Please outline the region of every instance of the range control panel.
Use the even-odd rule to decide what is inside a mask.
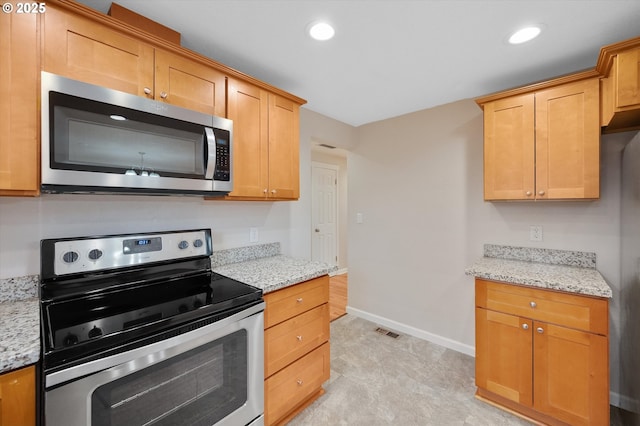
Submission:
[[[211,233],[209,229],[199,230],[144,234],[95,237],[88,237],[76,239],[44,240],[42,245],[53,244],[53,269],[56,276],[139,265],[168,260],[175,260],[192,257],[203,256],[210,256],[212,252]]]

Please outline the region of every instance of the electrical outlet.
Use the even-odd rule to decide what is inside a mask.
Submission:
[[[250,242],[254,243],[259,241],[258,228],[253,227],[251,228],[250,229]]]
[[[543,230],[542,226],[530,226],[530,241],[537,241],[535,242],[543,241]]]

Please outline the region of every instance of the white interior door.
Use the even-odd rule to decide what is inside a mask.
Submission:
[[[337,203],[338,198],[337,191],[338,167],[334,165],[314,162],[312,168],[312,259],[325,262],[333,265],[337,265],[337,210],[338,212]]]

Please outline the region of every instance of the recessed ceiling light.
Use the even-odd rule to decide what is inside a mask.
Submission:
[[[520,44],[531,40],[538,36],[541,32],[541,28],[537,26],[531,26],[519,30],[514,33],[510,36],[508,40],[510,44]]]
[[[313,39],[321,41],[325,41],[330,39],[334,36],[335,32],[334,28],[329,24],[325,22],[315,22],[309,26],[308,33]]]

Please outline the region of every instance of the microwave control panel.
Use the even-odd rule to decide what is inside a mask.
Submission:
[[[217,137],[216,140],[216,165],[214,175],[214,180],[223,181],[230,181],[230,164],[231,160],[230,151],[229,140]]]

